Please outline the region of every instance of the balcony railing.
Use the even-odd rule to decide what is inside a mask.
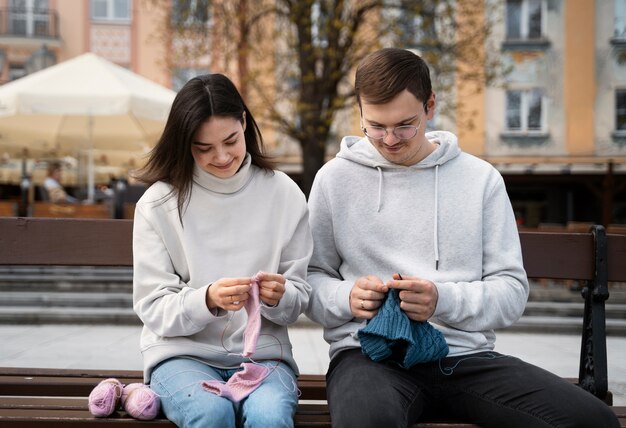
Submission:
[[[59,39],[59,20],[57,10],[41,9],[11,8],[0,9],[0,37],[9,37],[41,39]]]

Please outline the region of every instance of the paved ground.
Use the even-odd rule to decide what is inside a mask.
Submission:
[[[27,367],[124,369],[142,369],[142,362],[138,347],[140,327],[130,326],[53,325],[0,325],[0,366]],[[499,352],[516,356],[564,377],[577,377],[580,347],[580,337],[575,335],[499,332],[496,348]],[[319,328],[303,327],[290,329],[295,357],[302,373],[325,373],[328,363],[328,347]],[[613,392],[615,405],[626,406],[626,337],[608,336],[607,343],[609,389]]]

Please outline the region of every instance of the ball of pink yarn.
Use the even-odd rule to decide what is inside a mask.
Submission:
[[[97,417],[106,417],[112,414],[119,407],[119,403],[122,393],[123,385],[116,379],[110,378],[102,381],[92,390],[89,396],[88,403],[89,410],[91,414]]]
[[[160,408],[160,399],[150,388],[150,387],[141,383],[133,383],[125,386],[122,392],[122,396],[121,398],[122,404],[127,413],[133,417],[140,420],[152,420],[158,415]]]

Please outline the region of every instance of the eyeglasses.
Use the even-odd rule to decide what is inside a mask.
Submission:
[[[393,135],[400,140],[408,140],[416,136],[418,130],[421,126],[421,117],[417,126],[409,125],[396,126],[392,130]],[[386,138],[388,134],[387,128],[379,126],[370,126],[366,127],[362,127],[362,130],[367,137],[373,140],[382,140]]]

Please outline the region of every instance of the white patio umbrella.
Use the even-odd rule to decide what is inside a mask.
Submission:
[[[29,153],[51,153],[56,156],[71,155],[84,152],[88,153],[88,200],[93,202],[94,190],[94,170],[93,163],[94,151],[126,151],[129,156],[147,152],[157,142],[176,93],[92,53],[87,53],[32,74],[0,87],[0,150],[20,152],[26,147]]]

